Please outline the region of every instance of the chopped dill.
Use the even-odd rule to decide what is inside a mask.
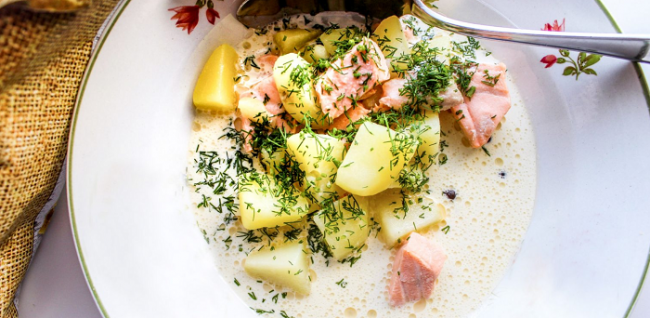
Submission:
[[[467,37],[467,41],[459,42],[452,41],[453,49],[461,54],[465,57],[475,59],[476,55],[475,54],[476,50],[480,49],[480,44],[475,38],[471,37]]]
[[[244,66],[249,65],[254,68],[259,69],[260,69],[259,65],[255,62],[255,57],[254,55],[250,55],[245,58],[243,62],[244,64]]]
[[[406,83],[400,91],[400,95],[405,96],[409,99],[408,106],[413,109],[424,108],[432,108],[436,111],[439,111],[442,100],[438,95],[447,88],[452,77],[452,73],[448,66],[441,62],[438,58],[440,54],[438,47],[430,47],[428,41],[418,41],[412,48],[411,54],[404,54],[396,59],[396,71],[399,77],[408,79]]]
[[[482,81],[482,83],[488,86],[493,87],[497,84],[501,74],[497,74],[496,76],[492,76],[490,75],[488,70],[486,69],[484,72],[483,77],[486,79]]]
[[[280,314],[282,318],[294,318],[293,316],[289,316],[283,309],[281,312],[280,310]]]
[[[252,307],[249,307],[253,310],[258,314],[271,314],[275,313],[275,310],[273,309],[269,311],[261,309],[257,309]]]

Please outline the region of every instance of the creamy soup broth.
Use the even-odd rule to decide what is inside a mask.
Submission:
[[[265,242],[249,243],[243,233],[247,232],[238,221],[226,225],[224,218],[229,214],[227,204],[229,196],[236,205],[237,187],[230,187],[221,195],[214,195],[209,187],[193,186],[203,178],[196,171],[197,164],[206,158],[199,155],[199,151],[212,151],[222,159],[235,157],[236,145],[231,139],[221,138],[233,125],[235,115],[221,115],[198,111],[196,115],[191,139],[187,174],[191,190],[192,208],[198,225],[210,247],[219,270],[224,278],[249,306],[270,317],[358,317],[463,317],[475,310],[494,288],[512,261],[530,221],[535,197],[536,173],[535,143],[530,119],[514,82],[507,77],[513,105],[484,149],[471,149],[451,114],[443,112],[440,116],[446,163],[430,169],[429,196],[447,207],[447,217],[444,221],[421,233],[445,246],[448,257],[431,298],[397,308],[389,307],[387,291],[395,249],[387,249],[373,232],[366,243],[362,256],[353,266],[325,260],[321,255],[313,255],[310,273],[312,288],[309,296],[297,295],[287,289],[270,285],[247,275],[243,267],[247,252]],[[236,48],[239,54],[242,73],[239,85],[252,85],[271,73],[270,69],[256,69],[244,64],[245,57],[267,52],[275,27],[270,25],[265,32],[256,32]],[[293,17],[289,24],[296,27],[309,26],[322,21]],[[496,61],[495,56],[479,49],[477,56],[478,61]],[[213,208],[206,208],[206,197],[215,206],[221,206],[221,214]],[[230,169],[229,174],[236,180],[236,173]],[[455,36],[453,40],[464,41],[462,37]],[[253,164],[259,168],[259,162],[255,159]],[[275,26],[281,27],[283,22],[278,22]]]

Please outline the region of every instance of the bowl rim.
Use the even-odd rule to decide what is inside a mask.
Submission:
[[[74,145],[74,139],[79,110],[83,99],[86,86],[92,70],[106,40],[117,22],[131,0],[121,0],[100,29],[96,44],[96,48],[92,53],[87,67],[82,78],[78,95],[76,99],[73,113],[71,126],[68,138],[68,145],[66,157],[66,196],[69,205],[70,225],[72,231],[75,247],[85,279],[96,305],[103,317],[110,317],[98,294],[88,269],[80,243],[75,216],[73,195],[71,182],[72,178],[72,156]],[[624,317],[629,317],[638,300],[650,268],[650,251],[649,249],[640,280],[632,298],[625,312]],[[637,75],[648,108],[650,111],[650,87],[643,71],[643,70],[638,62],[632,62]],[[624,33],[608,9],[601,0],[594,0],[605,15],[611,25],[617,33]]]

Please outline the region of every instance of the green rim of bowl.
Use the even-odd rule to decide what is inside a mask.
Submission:
[[[72,167],[72,157],[74,142],[74,138],[78,116],[79,109],[83,100],[84,95],[88,80],[98,56],[104,44],[117,21],[131,0],[123,0],[116,8],[116,13],[111,17],[111,21],[107,25],[100,37],[96,50],[92,54],[91,59],[82,80],[82,84],[77,99],[74,111],[72,126],[70,131],[67,158],[67,181],[66,179],[67,195],[71,225],[76,249],[84,274],[86,280],[98,308],[103,316],[108,318],[109,315],[101,300],[90,275],[88,269],[80,244],[75,217],[73,195],[71,183],[72,179],[71,167]]]
[[[641,278],[634,295],[625,313],[624,317],[629,317],[637,302],[645,281],[650,265],[650,252],[649,250],[645,266]],[[648,105],[650,111],[650,89],[647,80],[641,67],[639,63],[635,62],[633,64],[640,82],[643,90],[644,96]],[[605,5],[603,4],[601,0],[596,0],[596,2],[608,19],[615,30],[619,33],[623,33],[622,30],[609,11]]]
[[[648,105],[650,111],[650,88],[649,86],[643,70],[638,62],[633,62],[634,67],[637,73],[638,78],[641,84],[645,99]],[[620,27],[611,14],[607,8],[602,2],[602,0],[595,0],[600,8],[604,13],[610,22],[613,28],[619,33],[624,33]],[[649,255],[648,263],[650,263],[650,250]],[[646,265],[646,271],[648,268]]]
[[[71,181],[72,177],[71,166],[72,168],[72,157],[74,142],[74,138],[79,109],[81,105],[88,80],[98,56],[105,42],[119,18],[131,0],[123,0],[116,9],[117,10],[112,19],[107,25],[105,30],[100,37],[97,48],[92,54],[90,62],[83,77],[80,91],[75,106],[72,125],[69,137],[69,141],[67,157],[67,197],[69,204],[69,208],[72,231],[77,252],[86,280],[97,306],[104,317],[110,317],[101,300],[88,271],[83,252],[81,248],[75,218],[74,205]],[[628,317],[632,311],[638,299],[650,266],[650,249],[641,278],[634,295],[625,313],[624,317]],[[650,109],[650,89],[643,71],[639,64],[635,62],[633,64],[642,87],[643,92],[649,111]],[[619,34],[623,32],[609,11],[600,0],[595,0],[598,5],[610,22],[613,27]]]

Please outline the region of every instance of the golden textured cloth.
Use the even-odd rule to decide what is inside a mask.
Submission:
[[[17,317],[17,311],[13,304],[15,292],[27,269],[33,250],[34,220],[51,195],[65,159],[71,117],[80,84],[91,53],[93,39],[104,21],[116,5],[119,0],[78,0],[57,2],[77,3],[83,9],[70,13],[32,12],[26,4],[16,3],[0,9],[0,317]]]

